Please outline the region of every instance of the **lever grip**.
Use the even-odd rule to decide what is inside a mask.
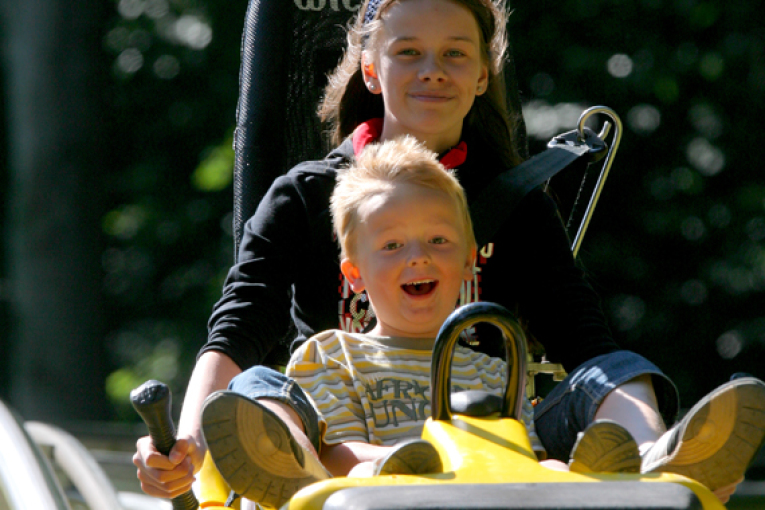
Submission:
[[[168,455],[175,443],[175,429],[171,415],[171,393],[169,389],[164,383],[154,380],[150,380],[131,391],[130,399],[133,406],[145,423],[156,449],[164,455]],[[180,496],[172,499],[173,510],[197,510],[199,504],[193,492],[190,490]]]

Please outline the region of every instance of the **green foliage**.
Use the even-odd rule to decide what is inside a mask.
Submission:
[[[113,167],[108,180],[109,211],[102,220],[102,228],[108,244],[102,258],[104,274],[104,296],[111,312],[107,343],[115,370],[107,380],[107,392],[120,418],[137,420],[126,399],[131,388],[151,377],[169,383],[179,407],[198,350],[206,340],[206,322],[214,302],[218,299],[226,270],[233,259],[231,229],[233,152],[231,148],[237,93],[240,42],[246,0],[115,0],[113,22],[105,31],[104,48],[112,57],[113,88],[108,91],[118,136],[111,150]]]
[[[212,192],[224,190],[230,186],[232,182],[233,176],[234,152],[233,147],[233,136],[231,134],[223,144],[210,149],[208,154],[193,173],[192,180],[195,188],[201,191],[207,191]]]
[[[736,371],[745,371],[765,378],[765,336],[762,319],[765,284],[762,255],[765,238],[765,190],[757,173],[761,149],[751,136],[760,130],[765,84],[764,35],[757,22],[765,13],[762,5],[746,1],[644,0],[629,2],[616,0],[543,2],[512,2],[511,33],[527,124],[536,129],[535,115],[557,112],[551,121],[563,130],[572,129],[576,120],[564,122],[560,105],[574,102],[581,107],[604,104],[618,111],[625,125],[623,141],[581,255],[603,300],[617,339],[626,348],[642,352],[668,372],[679,385],[685,406]],[[549,132],[532,133],[532,153],[541,151]]]

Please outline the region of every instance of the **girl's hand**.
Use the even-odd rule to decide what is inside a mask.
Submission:
[[[136,446],[137,450],[133,457],[133,463],[138,469],[137,476],[141,483],[141,489],[148,495],[161,498],[173,498],[181,495],[190,490],[195,479],[194,474],[201,468],[204,457],[204,449],[191,437],[178,438],[168,457],[163,455],[157,451],[150,437],[146,436],[138,440]]]

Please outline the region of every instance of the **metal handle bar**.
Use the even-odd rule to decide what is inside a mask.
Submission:
[[[521,416],[527,363],[525,334],[513,315],[506,309],[498,304],[486,302],[479,302],[466,305],[458,309],[449,316],[441,328],[434,344],[431,372],[432,416],[434,420],[451,420],[450,400],[452,355],[456,344],[462,331],[477,323],[489,323],[495,326],[502,332],[505,342],[507,365],[507,382],[501,416],[519,420]]]
[[[149,380],[131,392],[130,399],[133,406],[146,424],[155,447],[162,455],[168,455],[175,443],[175,429],[170,412],[171,406],[171,393],[169,389],[164,383],[154,380]],[[197,510],[199,504],[193,492],[189,491],[177,497],[172,499],[173,510]]]

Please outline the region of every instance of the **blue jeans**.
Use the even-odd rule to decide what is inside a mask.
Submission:
[[[267,398],[280,401],[290,406],[302,420],[307,437],[318,453],[320,444],[318,415],[310,399],[294,380],[275,370],[264,366],[255,366],[234,377],[230,383],[228,389],[252,399]]]
[[[549,457],[567,462],[576,439],[576,435],[594,421],[595,413],[607,394],[617,387],[639,376],[648,374],[652,375],[652,380],[660,413],[666,425],[671,426],[675,421],[679,408],[679,396],[676,386],[659,368],[643,357],[630,351],[619,351],[596,357],[582,364],[574,370],[550,392],[544,400],[534,408],[534,419],[537,433],[546,449]]]
[[[673,424],[679,409],[679,399],[676,387],[660,369],[643,357],[630,351],[619,351],[591,359],[578,367],[553,389],[550,393],[535,409],[534,419],[537,433],[546,449],[549,457],[567,462],[578,432],[584,430],[593,420],[598,407],[609,392],[632,379],[645,374],[651,374],[661,415],[668,426]],[[319,438],[318,415],[311,401],[294,380],[275,370],[261,366],[256,366],[235,377],[229,385],[229,389],[253,399],[266,398],[278,400],[292,407],[303,422],[307,437],[319,452]]]

